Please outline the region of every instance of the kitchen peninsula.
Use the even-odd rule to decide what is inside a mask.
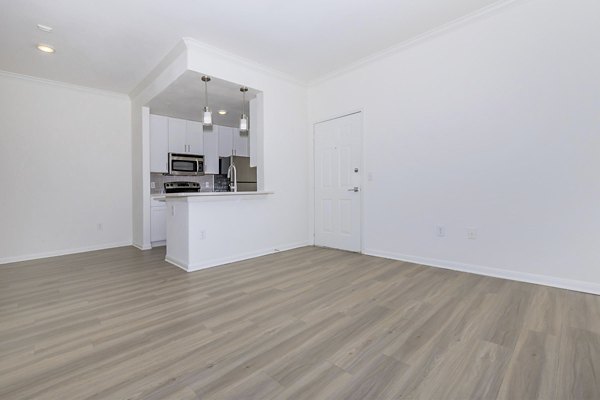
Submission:
[[[167,210],[167,238],[166,261],[171,263],[189,272],[243,260],[271,253],[275,250],[266,243],[261,243],[255,232],[262,224],[269,212],[269,203],[274,193],[263,191],[255,192],[222,192],[176,193],[165,195]]]

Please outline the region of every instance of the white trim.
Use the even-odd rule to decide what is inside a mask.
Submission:
[[[149,250],[153,247],[149,246],[145,246],[137,243],[132,243],[132,245],[140,250],[145,251],[145,250]]]
[[[133,242],[128,241],[126,242],[118,242],[98,245],[88,246],[78,248],[58,250],[40,253],[11,257],[0,258],[0,264],[16,263],[17,262],[33,260],[51,257],[74,254],[83,253],[91,251],[102,250],[120,247],[131,246]],[[134,246],[139,248],[138,246],[134,245]]]
[[[356,114],[362,113],[364,111],[360,110],[350,112],[341,114],[337,114],[334,116],[323,119],[319,119],[318,121],[314,122],[313,126],[321,123],[328,122],[334,120],[339,119]]]
[[[505,279],[535,284],[600,295],[600,284],[591,282],[573,280],[545,275],[535,274],[504,269],[462,263],[445,260],[441,260],[401,254],[374,249],[365,249],[364,254],[379,257],[408,262],[434,267],[464,272],[480,275]]]
[[[259,257],[280,252],[308,246],[311,245],[306,241],[299,242],[256,251],[236,255],[217,259],[207,260],[203,262],[189,265],[185,262],[168,256],[165,257],[165,261],[170,263],[188,272],[192,272],[208,268],[215,267],[236,262],[242,261]]]
[[[67,89],[85,92],[87,93],[117,98],[131,100],[127,94],[82,86],[73,84],[26,75],[16,73],[3,70],[0,70],[0,77],[4,77],[9,78],[29,81],[42,84],[59,87]]]
[[[174,257],[166,256],[165,259],[165,261],[187,272],[191,272],[183,265],[187,264],[183,261],[175,258]]]
[[[389,57],[428,40],[459,28],[473,21],[498,11],[516,3],[521,3],[527,0],[501,0],[495,3],[436,27],[426,32],[410,38],[385,49],[352,62],[347,65],[309,81],[308,86],[311,87],[321,84],[327,81],[358,69],[375,61]]]

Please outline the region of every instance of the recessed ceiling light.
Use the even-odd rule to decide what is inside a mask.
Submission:
[[[53,28],[49,26],[41,24],[37,24],[37,28],[45,32],[52,32]]]
[[[219,109],[218,114],[222,115],[226,115],[227,113],[227,111],[225,110],[220,110]]]
[[[56,50],[52,47],[48,45],[42,44],[38,44],[37,47],[37,49],[43,52],[48,53],[54,53],[55,51]]]

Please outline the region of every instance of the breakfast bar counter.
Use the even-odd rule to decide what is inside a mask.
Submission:
[[[271,202],[275,196],[274,192],[261,191],[257,192],[206,192],[165,194],[166,207],[167,243],[166,261],[190,272],[272,253],[277,250],[260,241],[264,235],[256,235],[257,231],[264,229],[264,222],[269,216]]]

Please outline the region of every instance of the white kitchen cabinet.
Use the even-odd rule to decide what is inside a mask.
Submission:
[[[249,149],[249,137],[248,132],[244,133],[240,132],[240,130],[236,128],[232,128],[233,136],[233,145],[234,155],[241,156],[250,156]]]
[[[216,126],[210,127],[205,127],[199,122],[154,115],[150,115],[150,138],[151,172],[162,173],[168,173],[168,153],[183,153],[205,155],[205,174],[219,174],[219,132],[224,132],[228,143],[222,142],[222,146],[230,148],[225,154],[230,156],[233,143],[233,128]]]
[[[157,173],[168,173],[169,134],[168,136],[168,118],[166,117],[155,115],[150,115],[150,123],[149,127],[150,131],[150,171]]]
[[[204,167],[205,173],[210,174],[219,174],[219,159],[218,152],[219,140],[218,135],[219,127],[214,125],[211,127],[204,127],[203,132],[203,140],[204,162]]]
[[[166,212],[167,208],[165,203],[152,200],[151,213],[151,243],[161,242],[166,240]]]
[[[186,143],[188,152],[193,154],[204,155],[203,142],[203,127],[202,123],[194,121],[186,121]]]
[[[218,126],[218,156],[222,157],[232,156],[233,146],[233,128],[222,126]]]
[[[168,122],[169,144],[169,152],[174,153],[184,153],[188,152],[187,150],[186,135],[186,121],[181,119],[172,118],[168,118]]]

